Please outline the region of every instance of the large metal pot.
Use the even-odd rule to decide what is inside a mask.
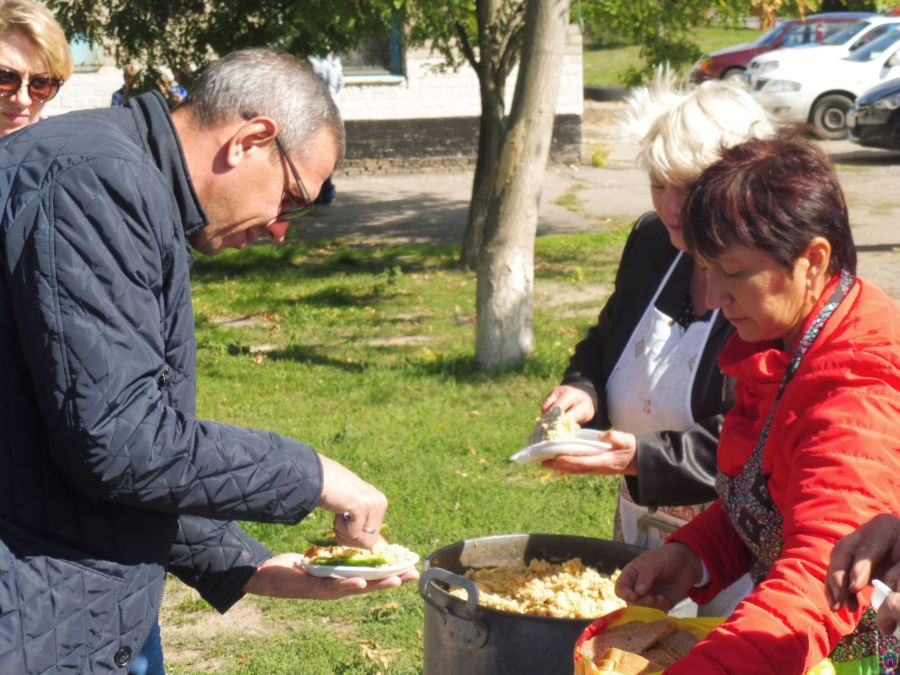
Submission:
[[[606,573],[622,567],[645,549],[617,542],[577,536],[544,534],[511,534],[465,540],[440,549],[425,560],[418,590],[426,602],[424,613],[424,671],[426,675],[570,675],[573,671],[573,652],[575,640],[592,619],[567,619],[511,613],[478,605],[478,591],[474,582],[462,576],[467,570],[505,565],[527,564],[533,559],[543,559],[556,564],[578,556],[587,565]],[[467,600],[450,595],[448,589],[453,586],[465,589]]]

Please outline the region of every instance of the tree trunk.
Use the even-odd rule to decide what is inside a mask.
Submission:
[[[533,349],[533,294],[534,248],[542,183],[549,154],[567,28],[569,21],[569,0],[527,0],[525,18],[525,39],[513,103],[507,122],[500,159],[492,189],[484,231],[484,238],[477,265],[477,293],[476,358],[482,369],[493,370],[518,367]]]
[[[480,89],[481,112],[479,130],[477,159],[466,228],[463,239],[460,263],[463,269],[475,269],[483,240],[484,222],[487,216],[492,188],[499,160],[506,114],[505,103],[505,88],[508,71],[501,68],[500,41],[496,38],[503,27],[502,16],[503,0],[476,0],[479,58],[476,68]]]
[[[483,242],[484,224],[486,219],[500,155],[505,119],[504,101],[502,91],[491,85],[483,83],[481,89],[481,112],[478,145],[477,163],[473,178],[472,190],[467,223],[463,239],[460,263],[463,269],[476,269],[478,255]]]

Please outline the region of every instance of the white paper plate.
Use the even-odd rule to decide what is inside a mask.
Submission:
[[[362,578],[368,580],[378,580],[401,574],[412,568],[419,560],[419,556],[415,554],[415,558],[396,564],[373,567],[317,565],[303,561],[301,564],[304,570],[312,576],[326,578]]]
[[[568,438],[544,441],[529,446],[517,452],[510,457],[511,461],[521,464],[527,464],[546,460],[561,454],[577,455],[582,454],[595,454],[599,451],[612,449],[610,444],[597,440],[599,432],[593,429],[581,429],[573,436]]]

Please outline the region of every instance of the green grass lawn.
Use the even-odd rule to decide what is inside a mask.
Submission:
[[[457,246],[367,246],[341,241],[262,246],[197,261],[193,272],[198,333],[199,406],[202,417],[273,430],[295,437],[343,463],[383,490],[391,500],[387,518],[391,539],[417,551],[423,558],[442,546],[470,537],[519,532],[569,533],[609,538],[614,507],[615,478],[562,477],[533,466],[522,467],[508,461],[531,430],[543,395],[558,381],[572,348],[593,321],[605,297],[576,293],[588,285],[610,287],[628,223],[618,223],[605,232],[539,238],[535,267],[536,285],[555,292],[535,296],[566,299],[563,305],[536,304],[534,327],[537,350],[520,371],[498,375],[483,375],[473,363],[475,276],[457,269]],[[192,626],[213,616],[205,604],[171,585],[162,624],[170,673],[415,673],[421,671],[422,603],[415,586],[331,603],[249,599],[256,625],[239,625],[228,635],[195,630],[174,644],[177,626]],[[330,514],[317,512],[295,528],[248,523],[244,527],[275,551],[301,551],[331,523]],[[222,320],[244,318],[239,327],[227,327]]]
[[[610,48],[592,47],[586,44],[583,52],[584,86],[622,86],[624,74],[627,68],[640,63],[639,46],[629,46]],[[696,29],[694,41],[706,55],[726,46],[754,40],[762,35],[762,31],[740,28],[715,28]]]

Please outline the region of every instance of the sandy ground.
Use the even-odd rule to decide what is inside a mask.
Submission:
[[[335,178],[338,194],[335,202],[301,224],[304,231],[315,237],[350,235],[411,241],[461,242],[471,188],[471,172],[434,173],[398,175],[343,176],[339,173]],[[606,156],[603,167],[552,165],[547,171],[543,191],[538,234],[585,231],[600,227],[611,218],[634,218],[651,208],[647,175],[635,166],[636,147],[616,136],[612,121],[621,103],[587,102],[583,129],[585,154],[598,147]],[[849,206],[851,221],[860,254],[859,272],[900,300],[900,179],[900,153],[863,148],[847,141],[829,141],[821,144],[836,163]],[[568,194],[565,208],[556,201]]]

